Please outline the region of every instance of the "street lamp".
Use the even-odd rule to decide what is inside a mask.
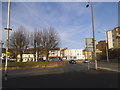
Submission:
[[[96,53],[96,47],[95,38],[94,25],[94,13],[93,15],[94,11],[93,13],[93,7],[92,2],[88,2],[87,6],[86,4],[87,9],[90,5],[91,9],[91,13],[92,19],[92,26],[93,38],[93,54],[94,58],[93,58],[95,61],[95,68],[97,71],[97,66]]]
[[[5,69],[5,80],[7,80],[7,65],[8,59],[9,47],[9,31],[13,29],[10,28],[10,0],[8,0],[8,10],[7,23],[7,28],[3,28],[6,30],[7,30],[6,39],[6,56]]]

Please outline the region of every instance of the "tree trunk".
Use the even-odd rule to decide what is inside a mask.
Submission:
[[[34,61],[36,61],[36,54],[34,52]]]
[[[21,50],[20,53],[20,62],[24,61],[23,60],[22,56],[23,52]]]
[[[38,61],[38,51],[36,49],[36,61]]]
[[[36,61],[36,48],[34,48],[34,61]]]
[[[49,51],[50,50],[45,50],[46,57],[46,61],[48,61]]]
[[[17,60],[18,52],[18,51],[16,48],[15,55],[16,63],[18,59]]]
[[[17,59],[18,53],[15,53],[15,58],[17,62]]]

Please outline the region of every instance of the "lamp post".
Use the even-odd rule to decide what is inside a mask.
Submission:
[[[13,29],[10,28],[10,0],[8,0],[8,10],[7,23],[7,28],[3,28],[6,30],[7,30],[6,39],[6,55],[5,68],[5,80],[7,80],[7,65],[8,59],[9,47],[9,31]]]
[[[86,4],[87,9],[90,5],[91,9],[91,13],[92,19],[92,27],[93,39],[93,55],[94,57],[93,58],[95,62],[95,68],[97,71],[97,66],[96,53],[96,47],[95,38],[94,25],[94,13],[93,15],[94,11],[93,13],[93,7],[92,2],[88,2],[87,6]]]

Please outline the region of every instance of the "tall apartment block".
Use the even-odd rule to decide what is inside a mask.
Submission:
[[[120,48],[120,27],[117,27],[112,30],[109,30],[106,32],[107,34],[108,43],[108,47],[109,49],[114,48]]]

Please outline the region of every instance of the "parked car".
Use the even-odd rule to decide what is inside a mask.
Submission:
[[[72,64],[76,64],[76,61],[74,60],[70,60],[69,63]]]
[[[39,58],[38,61],[39,63],[39,61],[44,62],[46,61],[42,58]]]
[[[57,56],[49,56],[48,59],[48,61],[63,61],[61,57]]]
[[[88,63],[89,61],[90,60],[86,59],[85,58],[84,63]]]

